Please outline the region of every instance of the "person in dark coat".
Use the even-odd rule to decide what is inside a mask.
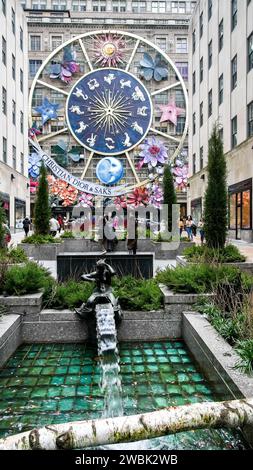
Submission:
[[[138,231],[138,220],[136,217],[135,222],[135,238],[133,239],[128,239],[127,244],[127,248],[130,254],[136,255],[137,249]]]
[[[30,229],[31,222],[29,218],[28,217],[25,217],[24,221],[23,219],[23,227],[25,234],[26,238],[27,237]]]

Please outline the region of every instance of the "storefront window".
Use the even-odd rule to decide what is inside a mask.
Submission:
[[[15,228],[18,229],[23,229],[23,221],[26,216],[26,205],[25,201],[19,200],[20,199],[15,199]]]
[[[251,200],[250,202],[251,191],[249,190],[242,192],[242,229],[250,229],[251,227]]]
[[[232,194],[231,196],[230,194],[230,229],[235,229],[236,227],[236,194]]]

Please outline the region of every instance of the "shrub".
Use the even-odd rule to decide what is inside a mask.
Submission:
[[[157,310],[161,308],[163,300],[163,296],[157,283],[154,279],[147,280],[143,279],[136,279],[131,276],[124,276],[126,277],[118,278],[114,279],[113,284],[113,290],[116,297],[119,297],[119,301],[122,309],[131,310],[142,310],[146,311]]]
[[[29,236],[22,240],[22,243],[35,244],[35,245],[55,243],[61,243],[61,239],[60,238],[56,238],[51,235],[48,234],[46,235],[32,234],[34,235]]]
[[[170,166],[166,164],[164,171],[163,182],[164,200],[163,204],[167,205],[168,207],[168,231],[171,232],[172,228],[172,205],[176,203],[177,199],[175,190],[173,177]]]
[[[201,265],[183,267],[179,266],[174,269],[169,268],[158,273],[156,277],[157,281],[167,286],[175,292],[188,293],[206,293],[211,292],[216,285],[223,279],[227,279],[227,282],[232,282],[237,278],[239,270],[235,268],[226,266],[219,266],[204,264],[199,264]]]
[[[233,245],[228,245],[221,249],[213,248],[208,247],[206,244],[202,246],[193,246],[185,249],[183,253],[187,260],[196,263],[213,263],[211,262],[218,263],[243,262],[246,260],[245,256],[241,254],[237,247]]]
[[[237,368],[249,374],[253,374],[253,339],[246,339],[248,340],[243,340],[238,342],[236,346],[236,350],[240,357],[241,358],[236,365]]]
[[[72,309],[79,306],[84,302],[86,302],[94,289],[94,285],[92,283],[82,282],[77,282],[73,280],[70,280],[66,282],[61,284],[55,284],[51,297],[48,299],[47,306],[53,308],[59,309],[64,308]]]
[[[9,264],[20,263],[27,262],[28,260],[27,256],[22,248],[14,248],[10,250],[9,251],[5,249],[0,250],[0,262],[3,262],[4,260]]]
[[[72,231],[65,231],[61,236],[60,234],[60,238],[63,239],[74,239],[75,237],[75,236]]]
[[[3,284],[0,288],[2,293],[4,292],[8,295],[15,295],[17,296],[39,292],[44,287],[47,291],[53,283],[53,279],[52,279],[48,270],[40,266],[34,262],[29,262],[23,267],[18,267],[14,266],[7,270],[5,276]]]
[[[35,204],[35,217],[34,221],[35,233],[39,235],[44,235],[48,234],[49,230],[49,223],[51,211],[49,204],[49,191],[47,179],[47,174],[46,169],[44,165],[41,165],[39,183]]]

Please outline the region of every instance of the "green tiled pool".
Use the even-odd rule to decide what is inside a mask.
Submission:
[[[99,388],[100,372],[96,350],[89,346],[81,344],[35,344],[21,346],[0,371],[0,436],[2,437],[48,424],[101,417],[103,409],[103,396]],[[212,401],[216,399],[204,378],[192,360],[183,342],[172,341],[150,343],[121,343],[120,350],[122,385],[124,413],[129,414],[154,410],[172,405],[180,405],[205,401]],[[193,432],[189,432],[150,441],[148,445],[153,448],[194,449],[210,449],[245,448],[240,434],[221,430],[200,430]]]

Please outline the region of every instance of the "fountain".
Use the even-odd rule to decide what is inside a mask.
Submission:
[[[95,281],[97,286],[85,305],[84,303],[76,312],[81,318],[87,320],[89,335],[89,340],[92,342],[97,341],[97,349],[102,373],[100,387],[104,395],[104,406],[103,417],[113,417],[123,415],[123,410],[121,392],[122,392],[121,385],[119,359],[117,344],[117,331],[116,326],[122,321],[122,314],[120,306],[112,291],[111,283],[112,277],[116,274],[114,270],[104,259],[99,259],[96,264],[96,271],[89,274],[83,274],[82,279],[86,281]]]

